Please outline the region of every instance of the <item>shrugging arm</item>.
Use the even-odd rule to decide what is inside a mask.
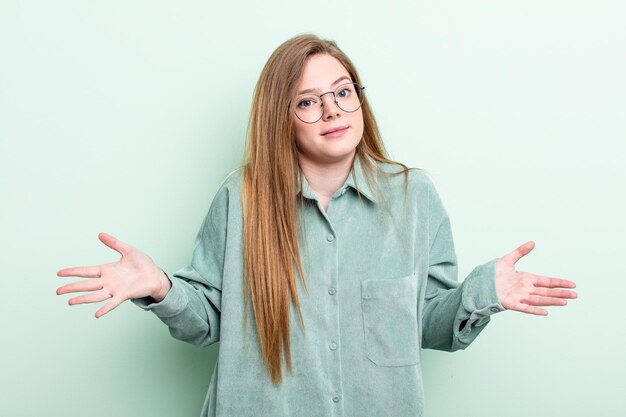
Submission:
[[[457,261],[449,218],[434,187],[431,182],[429,189],[429,265],[422,324],[422,347],[448,351],[453,351],[466,348],[484,328],[489,321],[491,315],[504,310],[499,302],[495,286],[495,259],[477,267],[469,274],[461,284],[458,283]]]
[[[172,336],[183,341],[200,346],[206,346],[219,341],[221,300],[227,230],[229,190],[223,186],[217,193],[196,237],[191,264],[179,270],[171,276],[172,287],[165,299],[158,303],[149,297],[132,300],[136,305],[155,314],[167,325]]]

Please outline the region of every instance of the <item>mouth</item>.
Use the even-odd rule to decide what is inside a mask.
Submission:
[[[336,136],[340,135],[350,127],[348,126],[339,126],[326,130],[320,135],[325,136]]]

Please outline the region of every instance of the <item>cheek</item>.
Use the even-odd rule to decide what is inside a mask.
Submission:
[[[355,132],[359,138],[363,136],[364,128],[364,122],[363,118],[362,111],[360,108],[358,114],[355,114],[353,125]]]
[[[310,139],[311,134],[309,125],[305,124],[300,121],[294,121],[294,132],[296,145],[299,147],[305,146]]]

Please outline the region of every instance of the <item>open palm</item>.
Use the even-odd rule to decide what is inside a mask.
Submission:
[[[567,304],[567,299],[577,298],[577,293],[567,289],[576,287],[575,283],[568,280],[543,276],[530,273],[517,271],[514,266],[521,258],[531,252],[535,246],[534,241],[529,241],[510,253],[498,259],[496,266],[496,289],[501,305],[507,309],[538,315],[547,315],[548,311],[540,307],[551,306],[563,306]]]
[[[57,295],[76,292],[88,292],[90,293],[72,298],[67,302],[71,305],[98,302],[109,300],[105,305],[96,312],[96,319],[112,310],[128,299],[145,297],[149,296],[158,301],[162,300],[169,289],[171,284],[164,272],[156,266],[148,255],[106,233],[101,233],[97,236],[104,244],[118,252],[121,256],[120,260],[110,263],[92,266],[75,267],[62,269],[56,274],[60,277],[74,276],[90,279],[67,284],[57,289]]]

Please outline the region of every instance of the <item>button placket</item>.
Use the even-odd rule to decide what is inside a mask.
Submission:
[[[316,230],[315,241],[320,250],[320,256],[324,259],[323,274],[324,287],[319,288],[329,294],[324,312],[324,318],[326,322],[326,338],[320,340],[319,349],[325,351],[324,357],[325,367],[327,371],[327,398],[333,409],[332,415],[336,417],[344,417],[344,412],[342,398],[343,385],[342,376],[342,359],[339,348],[341,344],[341,340],[340,299],[338,295],[339,267],[339,260],[338,256],[339,246],[339,239],[338,234],[330,219],[341,215],[341,205],[335,205],[332,201],[327,212],[319,211],[325,221],[319,224],[320,228]]]
[[[343,415],[343,408],[341,398],[342,386],[341,357],[339,349],[340,345],[340,336],[341,332],[340,328],[339,307],[340,300],[337,294],[339,263],[337,255],[338,247],[338,236],[329,221],[329,227],[325,235],[326,245],[326,250],[330,256],[326,259],[332,259],[332,267],[328,268],[329,278],[327,290],[329,297],[330,307],[328,311],[333,324],[329,329],[328,338],[326,342],[327,356],[330,381],[329,389],[330,399],[332,403],[336,405],[335,414],[338,417]]]

